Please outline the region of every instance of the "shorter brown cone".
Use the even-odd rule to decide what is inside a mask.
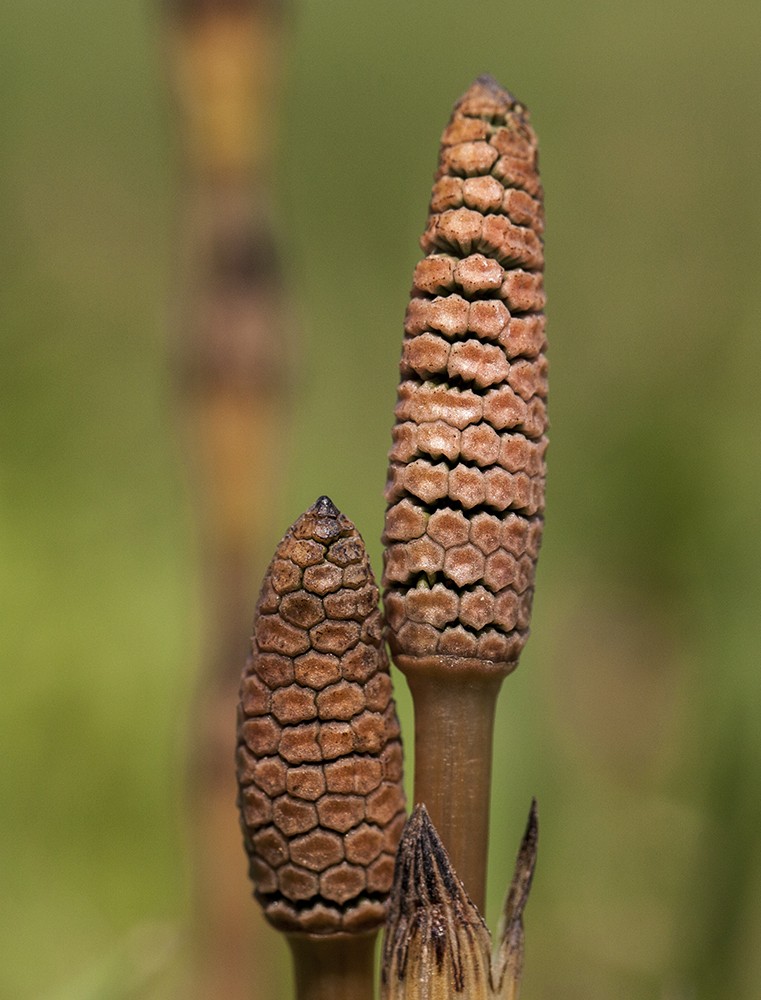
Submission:
[[[269,921],[281,931],[317,935],[369,931],[382,924],[393,874],[393,857],[405,818],[400,735],[382,633],[377,590],[362,540],[351,522],[323,496],[284,535],[266,574],[256,610],[251,649],[241,683],[238,722],[237,767],[241,821],[254,889]]]

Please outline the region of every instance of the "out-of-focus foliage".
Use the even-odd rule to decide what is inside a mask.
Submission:
[[[475,75],[488,70],[529,104],[540,137],[546,190],[552,433],[546,541],[540,564],[533,633],[519,671],[505,683],[498,720],[489,917],[494,923],[532,793],[539,798],[541,833],[537,879],[527,914],[526,998],[575,1000],[756,1000],[761,991],[761,753],[759,643],[760,342],[761,116],[760,9],[747,0],[620,3],[343,3],[292,0],[279,140],[278,199],[292,304],[302,326],[282,529],[320,493],[329,493],[361,529],[379,566],[383,486],[404,311],[441,130],[453,102]],[[193,733],[187,709],[199,651],[197,561],[165,348],[173,231],[173,157],[156,12],[146,5],[36,2],[4,5],[0,18],[0,68],[4,98],[0,163],[1,272],[0,573],[3,755],[0,812],[0,995],[16,999],[172,997],[181,978],[188,901],[181,789],[183,750]]]

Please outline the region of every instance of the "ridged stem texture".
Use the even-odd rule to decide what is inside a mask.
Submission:
[[[256,609],[251,650],[240,688],[237,763],[241,822],[254,890],[270,923],[290,936],[299,1000],[372,996],[372,940],[384,919],[393,876],[394,854],[406,816],[402,776],[402,749],[382,631],[379,598],[363,542],[352,524],[327,497],[321,497],[285,534],[268,569]]]
[[[410,678],[417,717],[449,718],[435,729],[417,721],[415,800],[426,804],[474,901],[483,906],[488,809],[492,719],[500,680],[515,667],[528,635],[535,571],[543,524],[547,411],[543,269],[543,204],[537,165],[537,142],[524,106],[489,77],[481,77],[460,100],[444,133],[426,230],[420,243],[426,255],[415,268],[412,297],[406,314],[401,374],[386,494],[384,597],[389,642],[395,662]],[[449,815],[470,816],[475,835],[456,840]],[[463,692],[483,683],[484,697],[463,702]],[[442,794],[452,773],[459,775],[448,796]],[[474,751],[457,766],[458,747]],[[480,802],[473,802],[472,788],[479,788]],[[424,703],[435,696],[435,709]]]

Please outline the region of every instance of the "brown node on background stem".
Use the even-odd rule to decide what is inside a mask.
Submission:
[[[386,492],[384,599],[391,649],[399,668],[430,665],[445,669],[479,668],[504,675],[514,668],[528,635],[536,563],[543,525],[547,411],[543,269],[543,204],[537,164],[537,141],[524,106],[490,77],[480,77],[457,103],[443,137],[427,227],[420,243],[427,256],[415,267],[412,297],[407,311],[396,416]]]
[[[373,930],[383,922],[392,879],[394,854],[405,818],[401,743],[382,633],[377,590],[362,539],[350,521],[323,496],[285,534],[266,573],[255,615],[251,652],[242,677],[238,718],[237,767],[241,821],[254,889],[269,921],[278,929],[297,934],[326,935]]]

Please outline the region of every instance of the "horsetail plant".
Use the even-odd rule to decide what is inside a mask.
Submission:
[[[239,707],[237,765],[241,822],[255,892],[271,925],[286,933],[293,955],[298,1000],[353,1000],[372,996],[374,941],[385,916],[394,867],[394,855],[405,818],[401,744],[378,607],[379,595],[361,538],[350,521],[323,496],[286,532],[268,569],[256,609],[251,652],[242,678]]]
[[[544,317],[542,192],[537,170],[537,143],[525,107],[489,77],[479,77],[457,104],[442,139],[440,161],[407,316],[386,497],[384,576],[385,638],[412,691],[415,714],[415,809],[405,828],[401,745],[375,584],[361,537],[327,497],[320,497],[283,537],[265,577],[255,614],[251,651],[240,688],[237,758],[241,819],[251,878],[268,921],[288,936],[294,960],[297,1000],[369,1000],[373,995],[373,945],[388,910],[383,957],[383,1000],[518,1000],[523,962],[523,915],[536,859],[537,821],[533,804],[507,900],[496,954],[481,914],[484,906],[494,711],[502,679],[515,668],[528,635],[536,561],[542,535],[547,417]]]
[[[480,77],[460,99],[444,132],[428,223],[420,244],[426,255],[415,268],[412,297],[407,310],[396,415],[386,492],[384,598],[388,637],[394,661],[409,682],[415,709],[415,801],[424,803],[471,898],[484,909],[493,725],[496,700],[503,678],[515,668],[528,634],[535,570],[543,523],[547,415],[543,269],[543,204],[537,165],[537,141],[524,106],[490,77]]]

